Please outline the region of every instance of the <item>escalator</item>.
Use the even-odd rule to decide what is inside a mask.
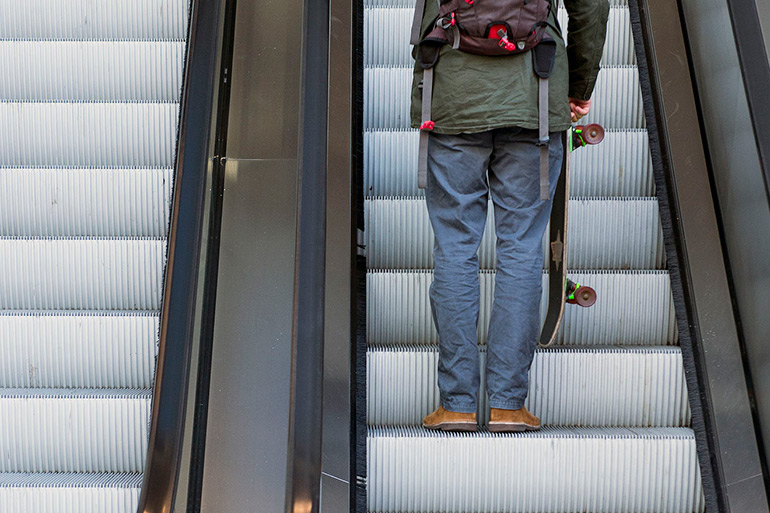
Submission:
[[[152,393],[158,349],[157,340],[174,176],[173,171],[189,7],[187,0],[117,0],[106,3],[93,1],[4,0],[0,5],[0,60],[7,71],[0,80],[0,307],[0,454],[0,512],[134,512],[138,503],[148,445]]]
[[[704,500],[670,287],[627,3],[616,0],[611,7],[606,45],[587,123],[600,123],[608,132],[602,144],[573,152],[567,265],[572,280],[595,287],[599,300],[591,309],[569,304],[555,347],[537,350],[531,371],[528,407],[545,425],[540,432],[514,435],[437,433],[422,429],[420,419],[438,407],[437,370],[437,333],[431,321],[428,297],[432,263],[432,234],[424,200],[411,165],[416,160],[417,132],[409,129],[409,106],[413,64],[407,43],[412,15],[411,1],[370,0],[365,13],[365,176],[368,266],[367,311],[368,512],[400,512],[661,511],[696,513],[704,510]],[[479,331],[482,393],[477,416],[486,424],[489,415],[484,390],[486,328],[493,296],[494,262],[493,210],[490,205],[486,232],[479,251],[481,292]],[[566,13],[563,7],[558,16],[566,32]],[[385,26],[392,37],[376,37]],[[545,285],[542,314],[547,302]]]
[[[710,203],[677,195],[681,186],[708,196],[708,177],[682,174],[703,149],[674,152],[695,140],[689,88],[672,86],[671,69],[689,74],[682,50],[666,38],[682,28],[669,2],[612,0],[604,57],[587,122],[601,123],[608,132],[603,143],[572,153],[568,267],[571,279],[595,287],[599,300],[591,309],[569,304],[555,347],[536,351],[527,406],[543,420],[543,430],[522,434],[490,434],[485,394],[480,394],[478,433],[438,433],[422,429],[420,420],[437,406],[437,338],[429,307],[432,237],[423,194],[416,186],[417,132],[409,128],[411,0],[261,2],[248,0],[0,0],[0,61],[15,72],[0,75],[0,513],[313,511],[371,513],[591,512],[686,513],[750,510],[737,504],[758,504],[761,479],[745,380],[726,319],[704,301],[727,290]],[[480,250],[481,307],[478,336],[483,392],[486,334],[493,290],[495,253],[492,208]]]

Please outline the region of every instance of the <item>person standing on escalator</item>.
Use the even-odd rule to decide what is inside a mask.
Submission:
[[[426,204],[434,233],[434,278],[430,288],[431,311],[439,336],[439,370],[440,407],[422,421],[427,429],[476,431],[480,376],[477,328],[480,301],[477,252],[484,232],[489,198],[493,201],[496,236],[496,267],[494,297],[488,329],[486,375],[491,431],[518,431],[539,429],[541,421],[524,407],[529,385],[529,371],[539,335],[543,261],[542,241],[563,159],[562,133],[589,112],[605,39],[609,7],[608,0],[563,0],[569,17],[566,47],[556,18],[556,0],[550,0],[544,37],[556,42],[546,94],[548,108],[539,119],[538,100],[541,83],[535,73],[535,61],[529,52],[500,56],[478,55],[445,44],[434,48],[431,77],[423,68],[424,60],[417,46],[413,55],[417,58],[412,89],[411,127],[427,132],[421,165],[427,172]],[[471,0],[418,0],[418,9],[423,10],[420,27],[419,10],[412,36],[423,44],[436,26],[459,35],[454,13],[439,20],[440,6],[450,3],[474,5]],[[508,43],[505,28],[491,27],[501,46]],[[423,92],[432,93],[427,122],[421,99]],[[538,132],[543,115],[547,119],[545,135]],[[542,154],[547,154],[546,165],[541,166]],[[429,88],[422,79],[430,77]]]

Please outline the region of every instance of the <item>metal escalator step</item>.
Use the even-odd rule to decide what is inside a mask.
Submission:
[[[443,513],[489,512],[500,513],[569,512],[602,513],[635,512],[700,513],[705,509],[693,431],[686,428],[647,428],[633,429],[611,428],[546,428],[536,433],[504,435],[486,433],[466,434],[436,433],[414,428],[370,428],[368,440],[368,508],[371,513],[430,513],[439,511]]]
[[[676,329],[669,277],[667,271],[587,271],[568,273],[572,280],[594,288],[598,296],[597,302],[590,308],[582,308],[576,305],[566,305],[563,322],[556,343],[562,345],[676,345]],[[437,344],[438,338],[431,318],[428,291],[432,278],[431,271],[372,271],[367,274],[367,340],[369,344]],[[481,271],[480,276],[480,307],[478,337],[480,343],[485,344],[493,294],[494,271]],[[543,319],[547,300],[545,296],[547,274],[543,273],[544,290],[541,302],[541,319]]]
[[[0,168],[0,236],[48,236],[165,237],[167,233],[170,212],[173,169],[155,169],[19,168]]]
[[[690,416],[681,352],[678,347],[541,349],[536,352],[531,370],[527,406],[546,425],[592,426],[689,427]],[[434,346],[377,346],[368,348],[367,358],[368,425],[420,425],[423,417],[439,406],[439,393],[437,382],[438,348]],[[486,395],[486,347],[480,347],[480,388],[478,417],[483,424],[487,422],[489,413]]]
[[[0,511],[7,513],[136,513],[143,475],[136,473],[0,473]]]
[[[189,0],[111,0],[107,2],[100,0],[69,0],[63,1],[41,0],[0,0],[0,40],[165,40],[180,41],[186,39],[189,10]]]
[[[605,129],[622,129],[645,128],[645,122],[636,66],[614,66],[601,68],[593,94],[591,111],[582,122],[586,123],[600,123]],[[408,129],[410,125],[410,104],[413,69],[409,67],[369,67],[364,70],[364,130],[383,129]]]
[[[368,8],[390,7],[409,8],[414,8],[415,0],[364,0],[364,6]],[[628,0],[609,0],[609,4],[612,6],[628,6]]]
[[[600,145],[582,149],[571,154],[571,175],[570,192],[573,197],[646,197],[654,195],[654,184],[650,161],[647,131],[639,129],[607,131],[604,140]],[[416,173],[419,131],[415,130],[376,130],[364,132],[364,164],[365,194],[369,197],[408,196],[423,196],[425,191],[417,188]]]
[[[120,390],[0,389],[0,454],[0,472],[140,472],[144,469],[151,414],[151,390]]]
[[[165,239],[108,239],[82,238],[60,239],[30,238],[0,238],[0,294],[0,310],[159,310],[166,249]]]
[[[0,102],[0,167],[130,167],[169,168],[173,167],[179,109],[177,103],[52,103]]]
[[[665,264],[663,243],[659,217],[657,199],[653,198],[584,198],[570,200],[569,213],[570,221],[567,240],[567,266],[573,269],[662,269]],[[368,267],[378,269],[431,269],[433,265],[433,252],[434,234],[430,223],[425,198],[386,198],[365,200],[366,236]],[[495,268],[495,249],[494,208],[490,201],[487,210],[486,227],[479,251],[479,264],[482,269]],[[547,263],[548,231],[543,238],[543,259]]]
[[[0,354],[4,355],[0,363],[0,388],[125,388],[148,389],[153,386],[159,324],[159,313],[57,312],[34,312],[4,311],[0,314]]]
[[[181,90],[182,71],[185,42],[26,41],[0,41],[0,60],[15,71],[0,75],[0,98],[6,101],[100,101],[151,102],[178,102]]]
[[[374,7],[365,9],[364,18],[364,66],[414,66],[414,61],[411,55],[410,33],[413,16],[413,7]],[[607,28],[606,44],[602,61],[602,65],[631,65],[636,64],[630,28],[628,6],[614,6],[610,12]],[[567,19],[566,9],[559,8],[559,19],[566,40]]]

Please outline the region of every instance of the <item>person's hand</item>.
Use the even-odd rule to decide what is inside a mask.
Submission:
[[[587,115],[590,110],[591,100],[578,100],[573,98],[569,98],[569,102],[571,113],[571,118],[572,122],[576,122],[586,115]]]

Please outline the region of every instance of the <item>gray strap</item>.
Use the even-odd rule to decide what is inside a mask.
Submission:
[[[430,130],[422,129],[420,131],[418,162],[418,188],[423,189],[427,187],[427,163],[429,134]],[[422,119],[421,124],[431,120],[432,89],[433,85],[433,68],[424,69],[422,95]]]
[[[422,20],[424,12],[425,6],[425,0],[416,0],[414,15],[411,32],[410,44],[417,46],[420,42],[421,36],[421,30]]]
[[[539,121],[539,139],[538,144],[540,147],[540,199],[546,201],[550,200],[549,171],[548,157],[549,139],[549,131],[548,78],[538,78],[539,83],[538,88],[539,94],[538,99]]]

